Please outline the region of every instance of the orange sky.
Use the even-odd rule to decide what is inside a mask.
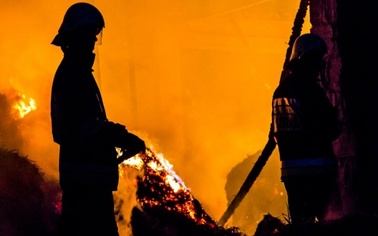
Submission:
[[[151,144],[174,165],[174,169],[213,218],[219,220],[227,205],[224,188],[227,175],[235,165],[263,148],[267,139],[270,120],[270,101],[273,90],[278,82],[299,0],[207,0],[186,0],[182,1],[166,0],[111,0],[95,0],[89,2],[97,6],[104,16],[106,25],[103,33],[102,44],[96,48],[97,59],[94,73],[101,89],[109,119],[126,125],[130,132],[134,132]],[[42,167],[47,176],[57,178],[57,165],[58,147],[52,142],[49,109],[51,81],[62,56],[60,49],[50,44],[58,29],[66,9],[76,1],[50,1],[2,0],[0,4],[0,21],[4,22],[0,40],[0,90],[13,88],[36,100],[38,108],[30,116],[23,130],[26,142],[23,147],[17,147]],[[270,170],[268,165],[264,171],[280,172],[275,164]],[[308,20],[303,31],[309,31]],[[268,205],[266,211],[258,214],[272,212]],[[269,161],[279,163],[277,157]],[[258,193],[261,198],[268,193]]]

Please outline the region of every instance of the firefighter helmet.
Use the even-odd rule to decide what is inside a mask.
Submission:
[[[290,58],[290,62],[291,61],[295,59],[299,59],[299,60],[305,55],[307,55],[311,53],[318,53],[323,56],[326,53],[327,49],[325,41],[319,36],[315,34],[311,33],[307,33],[298,37],[294,42]]]
[[[53,40],[51,44],[58,46],[62,46],[65,37],[64,36],[77,29],[83,26],[87,26],[91,25],[96,27],[96,34],[99,34],[105,26],[104,18],[99,10],[91,4],[83,2],[79,2],[74,4],[69,7],[64,16],[63,21],[58,31],[58,33]]]

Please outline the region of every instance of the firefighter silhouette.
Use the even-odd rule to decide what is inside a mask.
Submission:
[[[332,192],[336,186],[336,173],[337,169],[336,160],[333,150],[333,141],[339,136],[341,129],[337,111],[330,102],[319,82],[319,74],[325,66],[323,58],[327,51],[326,45],[323,39],[317,35],[308,33],[299,36],[294,42],[288,67],[290,74],[280,82],[273,95],[272,106],[272,119],[270,136],[275,139],[278,147],[281,163],[281,179],[284,184],[288,197],[289,216],[293,224],[311,222],[324,219]]]
[[[108,120],[100,91],[92,73],[92,67],[95,57],[94,50],[96,41],[100,40],[105,23],[102,15],[98,9],[89,3],[76,3],[69,7],[65,14],[57,35],[53,39],[52,44],[60,47],[64,54],[63,58],[55,74],[52,86],[51,101],[51,116],[53,140],[60,146],[59,155],[59,171],[60,185],[62,192],[62,212],[59,223],[59,235],[118,235],[118,231],[114,212],[113,191],[117,191],[118,181],[118,165],[121,160],[117,160],[116,147],[123,148],[126,158],[145,151],[145,144],[143,140],[126,130],[125,126]]]

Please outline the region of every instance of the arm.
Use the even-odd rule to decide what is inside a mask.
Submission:
[[[110,121],[106,121],[102,126],[99,134],[104,141],[111,142],[114,146],[122,149],[123,155],[119,158],[118,163],[120,163],[125,160],[141,152],[145,152],[146,149],[145,142],[133,133],[128,132],[125,126],[121,124],[115,123]]]

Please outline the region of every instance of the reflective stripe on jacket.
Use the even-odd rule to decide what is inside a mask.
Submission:
[[[336,159],[332,158],[312,158],[310,159],[298,159],[288,160],[282,161],[281,174],[282,177],[297,176],[307,175],[328,174],[334,173],[336,170]]]

